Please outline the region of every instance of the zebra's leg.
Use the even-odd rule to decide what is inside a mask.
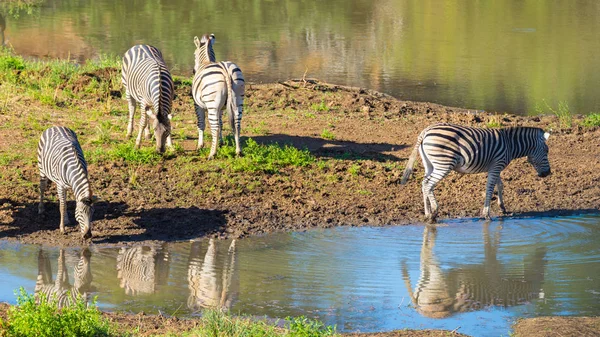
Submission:
[[[43,214],[44,210],[44,195],[45,191],[47,188],[49,180],[48,178],[42,175],[40,175],[40,188],[39,186],[40,194],[40,201],[38,207],[38,214]]]
[[[136,141],[136,146],[135,144],[136,149],[139,149],[141,145],[142,138],[142,134],[146,127],[148,120],[147,122],[148,117],[146,111],[145,112],[143,108],[140,120],[139,129],[138,135]]]
[[[223,111],[222,111],[218,114],[220,114],[219,123],[219,146],[222,146],[224,143],[222,134],[223,126]]]
[[[491,219],[490,214],[490,204],[494,189],[499,179],[500,174],[501,170],[499,169],[492,168],[488,174],[486,188],[486,195],[483,209],[481,213],[481,217],[487,219]]]
[[[201,149],[204,145],[204,141],[205,119],[205,114],[206,110],[199,106],[198,104],[194,103],[196,115],[197,115],[198,138],[197,149],[197,150]]]
[[[147,122],[146,127],[144,130],[144,137],[147,141],[148,140],[151,138],[150,123],[148,123]]]
[[[438,204],[435,198],[434,193],[434,188],[444,177],[450,173],[451,169],[449,168],[434,168],[434,169],[424,182],[424,188],[423,192],[427,197],[430,203],[431,213],[429,219],[426,219],[431,222],[435,222],[438,212]]]
[[[241,156],[242,154],[240,142],[241,124],[243,105],[243,100],[239,99],[241,100],[238,100],[238,110],[234,115],[232,119],[232,129],[234,133],[235,142],[236,146],[236,155]]]
[[[506,209],[504,204],[503,195],[503,185],[500,175],[497,180],[497,184],[496,184],[498,192],[498,205],[501,210],[503,214],[506,214]]]
[[[424,173],[424,178],[422,182],[422,192],[424,204],[424,209],[425,217],[426,221],[431,221],[431,208],[429,202],[427,187],[429,183],[430,176],[433,171],[433,166],[424,152],[422,146],[419,149],[419,150],[425,172]]]
[[[135,98],[131,97],[129,93],[126,93],[126,98],[128,102],[129,114],[128,119],[127,134],[127,138],[131,137],[133,131],[134,115],[136,107],[136,103]]]
[[[61,234],[64,234],[65,232],[64,226],[69,224],[70,223],[66,209],[66,188],[57,185],[57,188],[59,200],[60,220],[60,230]]]
[[[216,123],[210,123],[212,140],[210,153],[208,157],[208,159],[213,159],[216,154],[219,141],[218,137],[221,133],[221,129],[222,121],[221,116],[219,111],[215,109],[213,112],[216,115],[217,119]],[[209,116],[211,115],[211,111],[209,111]]]

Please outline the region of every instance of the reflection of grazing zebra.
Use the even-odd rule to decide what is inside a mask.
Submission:
[[[425,175],[422,186],[426,219],[433,220],[437,217],[438,205],[434,196],[434,189],[437,183],[453,170],[462,173],[477,173],[488,172],[485,201],[482,216],[489,219],[489,207],[494,188],[498,185],[498,205],[505,212],[503,201],[503,186],[500,176],[501,171],[514,159],[527,156],[529,161],[534,167],[541,178],[550,174],[550,166],[548,160],[548,148],[546,144],[549,134],[538,128],[524,127],[517,127],[502,129],[482,129],[450,124],[435,124],[424,129],[419,136],[401,180],[401,184],[405,184],[412,173],[412,168],[418,151],[421,156],[425,170]]]
[[[75,218],[79,225],[82,238],[88,238],[92,237],[91,226],[93,211],[92,201],[93,197],[88,178],[87,165],[81,148],[75,133],[68,128],[55,126],[43,131],[38,147],[38,165],[40,172],[40,202],[38,208],[40,214],[44,213],[44,193],[49,180],[57,184],[60,210],[60,230],[64,235],[64,225],[69,223],[68,215],[66,211],[66,191],[71,188],[75,196],[76,204]]]
[[[245,89],[245,83],[241,70],[233,63],[227,61],[217,62],[212,48],[215,38],[213,34],[204,34],[200,40],[195,36],[194,41],[196,47],[194,73],[192,92],[195,103],[195,108],[198,120],[198,149],[203,147],[203,137],[205,126],[205,112],[208,111],[208,118],[211,129],[212,143],[209,159],[213,158],[216,153],[218,141],[222,142],[222,117],[221,112],[225,107],[228,111],[230,124],[234,135],[237,155],[241,155],[241,149],[239,141]]]
[[[402,266],[403,277],[412,302],[418,312],[426,317],[441,318],[449,316],[456,312],[462,312],[481,309],[492,305],[505,307],[518,305],[526,303],[543,295],[542,287],[545,265],[545,249],[538,249],[531,255],[526,257],[524,274],[509,278],[502,275],[504,267],[497,258],[497,253],[499,241],[499,231],[492,240],[489,233],[489,222],[484,227],[485,262],[480,265],[467,265],[443,271],[433,251],[437,233],[435,228],[426,227],[423,234],[423,241],[421,253],[420,276],[414,291],[412,289],[406,264]]]
[[[71,305],[73,305],[79,297],[87,303],[89,302],[89,293],[91,290],[92,274],[91,273],[90,262],[91,254],[87,248],[81,252],[78,262],[74,268],[74,283],[72,287],[69,283],[69,279],[65,261],[65,254],[62,248],[59,253],[56,281],[52,281],[52,273],[50,261],[44,251],[40,249],[38,256],[38,275],[35,288],[36,297],[39,302],[42,297],[49,301],[56,299],[59,308]]]
[[[221,283],[219,286],[217,271],[218,266],[217,261],[217,250],[214,240],[210,239],[208,248],[202,261],[200,258],[200,242],[193,242],[190,254],[188,273],[188,286],[190,290],[190,294],[188,298],[188,307],[192,310],[197,310],[203,308],[216,308],[225,310],[229,310],[235,300],[236,292],[236,287],[232,285],[235,271],[235,240],[230,244],[227,257],[223,264]]]
[[[137,102],[140,104],[141,114],[140,127],[136,141],[136,147],[140,148],[142,132],[147,126],[147,117],[150,117],[156,140],[156,152],[165,152],[165,141],[168,146],[172,146],[170,137],[171,127],[169,116],[171,111],[174,94],[174,84],[170,73],[166,66],[161,53],[157,48],[147,45],[136,45],[129,49],[124,56],[122,64],[122,83],[126,90],[126,96],[129,106],[129,117],[126,137],[130,137],[133,131],[133,120]],[[149,138],[149,133],[146,129],[146,137]]]
[[[138,246],[129,248],[122,247],[117,258],[117,270],[121,288],[124,288],[127,295],[150,294],[156,292],[156,286],[166,284],[169,272],[169,254],[165,247],[158,249],[156,247]]]

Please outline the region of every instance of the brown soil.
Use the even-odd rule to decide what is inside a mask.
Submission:
[[[203,170],[201,165],[206,159],[195,155],[195,119],[190,102],[189,86],[180,85],[173,109],[183,117],[173,127],[188,130],[186,140],[180,140],[191,163],[197,163],[199,168],[191,175],[182,176],[175,160],[167,158],[155,166],[134,166],[123,161],[89,166],[95,193],[102,199],[96,204],[93,242],[97,244],[128,244],[136,242],[186,240],[205,236],[220,237],[242,237],[280,231],[299,231],[317,227],[398,225],[422,222],[422,200],[420,186],[421,166],[417,165],[414,178],[404,187],[399,184],[403,169],[418,134],[425,126],[438,122],[450,122],[483,127],[490,121],[501,122],[503,126],[527,125],[553,129],[549,144],[552,176],[542,179],[537,177],[532,167],[523,159],[514,161],[502,174],[505,185],[505,202],[511,216],[526,217],[598,212],[600,204],[600,128],[579,128],[576,118],[573,128],[559,128],[555,116],[523,117],[505,114],[497,115],[428,103],[402,101],[376,92],[321,83],[289,81],[281,84],[253,85],[248,86],[243,135],[262,143],[284,143],[308,149],[325,164],[321,167],[284,168],[277,174],[238,174],[234,177],[224,177],[219,170]],[[37,214],[37,169],[34,162],[22,160],[0,168],[0,239],[52,245],[81,245],[75,226],[69,226],[65,236],[58,232],[58,205],[48,201],[44,217]],[[453,173],[439,184],[436,193],[440,206],[440,218],[477,217],[482,207],[486,175],[461,175]],[[517,336],[592,336],[598,329],[598,318],[556,318],[523,319],[516,326]],[[48,108],[26,98],[17,98],[9,102],[16,110],[9,114],[0,114],[0,125],[21,125],[29,123],[28,115],[48,125],[69,121],[60,108]],[[169,319],[155,316],[107,314],[109,318],[132,327],[141,327],[141,334],[168,332],[171,326],[178,331],[193,327],[194,321]],[[26,143],[31,134],[26,126],[19,129],[3,127],[0,133],[0,153],[8,154],[15,145]],[[400,331],[356,336],[438,336],[450,333],[441,331]],[[335,140],[324,139],[322,135],[325,128],[335,135]],[[139,184],[131,185],[132,171],[139,177]],[[114,100],[121,110],[126,111],[126,102]],[[79,132],[81,138],[90,137],[91,125],[89,130]],[[94,107],[100,99],[90,99],[86,106]],[[48,113],[53,120],[38,117],[42,111]],[[23,155],[32,157],[33,148]],[[101,79],[104,74],[90,74]],[[80,115],[85,116],[86,105]]]

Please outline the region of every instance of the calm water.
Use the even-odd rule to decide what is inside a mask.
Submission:
[[[0,243],[0,301],[16,302],[12,291],[22,285],[31,293],[36,290],[36,279],[47,289],[55,288],[56,273],[59,267],[68,273],[69,281],[60,286],[61,291],[73,288],[97,297],[100,307],[107,310],[194,315],[203,307],[218,306],[239,313],[277,318],[300,315],[317,318],[329,324],[337,324],[340,331],[380,331],[408,328],[432,328],[455,329],[474,336],[493,336],[508,335],[510,326],[517,318],[545,315],[600,315],[600,216],[534,219],[511,219],[488,224],[478,221],[452,221],[434,231],[421,226],[377,228],[344,228],[272,235],[235,241],[207,241],[175,243],[151,247],[134,246],[123,248],[91,247],[90,251],[72,250]],[[76,264],[82,272],[74,274]]]
[[[236,61],[250,82],[267,82],[307,76],[342,84],[373,88],[403,99],[434,102],[473,109],[530,114],[549,111],[544,102],[556,109],[560,101],[566,101],[573,112],[586,114],[600,111],[600,96],[596,93],[600,84],[600,57],[596,56],[600,48],[600,2],[593,0],[516,0],[494,1],[393,0],[267,1],[263,0],[233,1],[205,0],[133,1],[111,0],[80,1],[70,0],[42,0],[44,5],[31,15],[6,16],[6,41],[20,54],[38,57],[57,57],[81,60],[107,53],[121,55],[135,43],[152,43],[161,49],[174,74],[190,74],[193,64],[193,36],[212,31],[217,37],[216,58]]]

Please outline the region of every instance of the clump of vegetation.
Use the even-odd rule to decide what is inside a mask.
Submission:
[[[584,119],[581,123],[582,126],[587,127],[596,127],[600,126],[600,113],[592,113],[584,118]]]
[[[259,144],[253,139],[249,138],[242,142],[243,153],[243,157],[237,157],[235,153],[235,147],[233,143],[232,137],[227,137],[224,144],[219,151],[218,157],[227,159],[230,163],[230,167],[233,171],[240,172],[254,172],[277,173],[282,168],[288,166],[293,166],[300,167],[312,164],[317,159],[306,149],[301,150],[289,145],[269,144],[265,145]]]
[[[287,318],[287,328],[282,328],[271,325],[263,321],[259,321],[248,318],[238,317],[233,317],[228,314],[218,310],[207,310],[203,312],[202,320],[199,327],[185,333],[169,334],[164,336],[196,336],[217,337],[250,336],[273,337],[319,337],[340,336],[336,332],[335,327],[327,326],[320,322],[309,319],[305,317]]]
[[[543,114],[548,111],[557,117],[559,121],[559,126],[563,128],[571,128],[572,126],[573,118],[572,113],[569,107],[568,102],[564,101],[560,101],[556,110],[548,104],[544,99],[543,101],[542,101],[545,107],[536,104],[536,112],[539,114]]]
[[[499,115],[494,115],[494,116],[490,118],[486,124],[487,127],[490,128],[497,128],[502,127],[502,123],[501,118]]]
[[[325,139],[331,140],[335,140],[336,137],[335,136],[329,129],[324,129],[321,134],[321,137]]]
[[[329,108],[324,101],[323,99],[320,103],[315,103],[311,105],[311,109],[315,111],[322,112],[326,112],[330,110]]]
[[[21,287],[17,294],[17,306],[10,307],[7,317],[7,321],[0,320],[0,335],[23,337],[33,336],[37,337],[74,336],[82,337],[91,336],[109,336],[113,335],[111,327],[107,320],[101,317],[101,312],[95,307],[95,300],[90,307],[80,298],[71,306],[58,309],[57,300],[47,301],[43,296],[37,305],[34,294],[29,294]]]

